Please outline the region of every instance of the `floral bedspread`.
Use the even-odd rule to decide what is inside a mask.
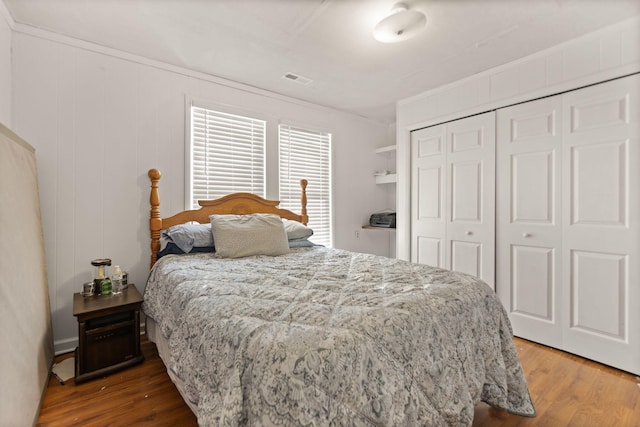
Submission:
[[[512,331],[505,312],[493,290],[473,276],[373,255],[317,247],[296,249],[290,254],[277,257],[219,258],[212,254],[166,256],[155,264],[146,287],[143,310],[157,322],[162,333],[169,339],[170,359],[166,364],[185,384],[184,397],[196,405],[198,422],[204,426],[448,426],[472,425],[475,404],[481,401],[516,414],[534,416],[535,412],[512,339]]]

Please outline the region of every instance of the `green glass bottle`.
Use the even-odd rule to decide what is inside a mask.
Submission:
[[[109,278],[105,278],[101,283],[101,294],[104,295],[111,295],[112,291],[112,283],[110,279]]]

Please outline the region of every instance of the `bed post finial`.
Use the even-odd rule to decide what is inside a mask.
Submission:
[[[307,201],[306,188],[308,184],[308,182],[305,178],[300,180],[301,192],[301,210],[302,222],[306,225],[308,224],[307,205]]]
[[[150,242],[151,254],[150,267],[153,267],[157,259],[157,254],[160,249],[160,233],[162,226],[159,207],[160,203],[158,185],[161,175],[160,171],[156,169],[150,169],[148,172],[148,176],[151,182],[150,203],[150,220],[149,224],[151,237],[151,244]]]

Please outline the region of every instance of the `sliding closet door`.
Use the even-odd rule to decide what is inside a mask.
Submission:
[[[491,112],[412,132],[411,141],[412,176],[412,215],[411,224],[412,246],[412,261],[446,268],[471,274],[482,279],[493,287],[495,277],[495,114]]]
[[[561,217],[562,113],[561,97],[557,96],[498,110],[497,118],[497,292],[509,314],[515,335],[560,348],[562,343],[561,306],[561,260],[562,240]]]
[[[412,132],[411,137],[412,178],[411,185],[412,191],[411,214],[411,260],[418,263],[445,268],[446,224],[445,212],[446,142],[446,125],[438,125]]]
[[[495,280],[495,113],[491,112],[448,123],[447,129],[447,203],[447,230],[446,251],[448,268],[479,277],[493,287]]]
[[[636,374],[640,373],[640,79],[638,75],[499,110],[497,117],[497,291],[508,312],[516,335],[565,350]]]
[[[563,313],[566,326],[565,343],[566,350],[636,373],[640,373],[640,149],[640,76],[636,75],[569,93],[564,96],[563,201],[563,264],[565,268],[563,275]]]

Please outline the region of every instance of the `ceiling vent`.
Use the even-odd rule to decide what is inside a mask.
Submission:
[[[287,72],[282,76],[283,78],[302,85],[308,85],[313,82],[313,80],[309,78],[290,72]]]

